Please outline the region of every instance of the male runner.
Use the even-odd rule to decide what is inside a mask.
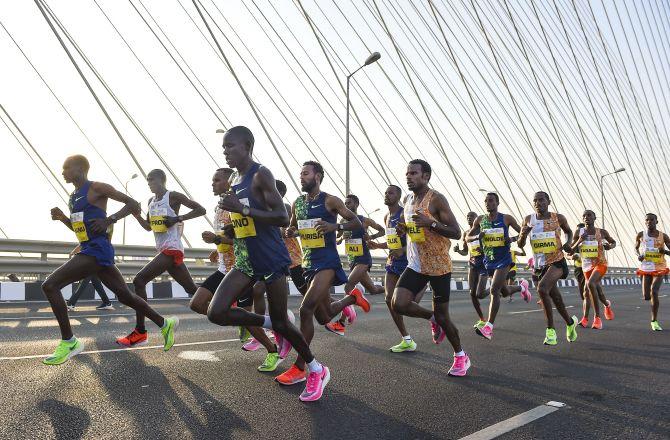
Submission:
[[[208,317],[211,322],[223,326],[238,325],[271,329],[291,344],[308,364],[309,370],[306,387],[300,396],[301,401],[314,401],[319,399],[330,378],[330,370],[314,358],[307,343],[300,332],[289,319],[287,306],[288,288],[286,277],[290,263],[288,252],[281,237],[279,228],[288,225],[289,218],[276,187],[275,180],[269,169],[253,161],[254,136],[247,127],[237,126],[226,131],[223,137],[223,152],[228,165],[238,171],[232,183],[232,190],[221,198],[219,206],[230,213],[232,223],[226,226],[226,234],[234,234],[235,264],[218,287],[209,305]],[[270,316],[262,316],[232,305],[257,281],[263,281],[266,285]]]
[[[468,232],[473,226],[474,221],[479,216],[474,212],[469,212],[466,217],[466,220],[470,229],[463,231],[461,241],[463,246],[461,250],[458,242],[453,251],[463,256],[469,255],[468,274],[468,279],[469,291],[474,308],[478,316],[479,320],[474,324],[473,329],[482,328],[486,323],[481,309],[481,305],[479,300],[484,298],[485,294],[487,279],[488,276],[484,264],[482,251],[480,242],[478,239],[471,242],[467,241]]]
[[[661,331],[662,329],[658,321],[659,299],[659,291],[662,284],[664,276],[668,274],[670,270],[667,266],[665,256],[669,254],[670,242],[668,235],[658,230],[657,227],[658,219],[656,214],[648,213],[645,218],[646,230],[638,233],[636,237],[636,245],[635,250],[641,263],[636,275],[641,276],[643,297],[645,301],[651,301],[651,327],[653,331]],[[640,246],[642,246],[642,252],[640,252]]]
[[[342,267],[336,245],[335,231],[349,231],[361,228],[360,220],[354,213],[348,210],[339,198],[321,191],[320,186],[324,176],[324,170],[318,162],[308,161],[303,164],[300,176],[301,190],[306,193],[302,195],[293,203],[290,227],[286,231],[286,236],[295,236],[296,230],[300,237],[303,254],[302,265],[305,277],[308,282],[308,289],[303,299],[300,309],[300,327],[307,343],[311,343],[314,333],[314,317],[323,326],[346,307],[354,304],[359,306],[367,313],[370,309],[370,304],[361,289],[355,288],[347,292],[343,299],[331,302],[330,291],[331,287],[344,284],[347,279]],[[305,380],[304,366],[307,360],[300,351],[299,356],[294,364],[285,372],[274,379],[281,384],[291,385]],[[347,223],[337,223],[337,215],[346,219]],[[308,375],[308,388],[310,379]]]
[[[488,193],[485,197],[485,206],[488,214],[479,216],[474,222],[467,236],[467,240],[481,243],[484,265],[487,275],[491,278],[489,311],[488,320],[481,327],[475,326],[476,333],[488,340],[492,339],[494,322],[500,307],[500,296],[507,297],[519,290],[524,300],[529,301],[530,297],[528,289],[528,283],[522,279],[519,286],[506,286],[506,281],[510,268],[514,265],[512,259],[510,245],[514,240],[509,234],[510,227],[518,233],[521,229],[517,222],[512,216],[498,212],[499,198],[496,193]]]
[[[392,184],[387,187],[384,197],[384,203],[388,208],[388,212],[384,217],[386,241],[380,244],[370,240],[368,244],[371,249],[387,249],[389,253],[385,268],[386,272],[384,284],[386,304],[393,320],[402,337],[400,344],[392,346],[389,350],[394,353],[411,352],[415,351],[417,347],[406,328],[403,317],[394,311],[392,304],[393,294],[399,278],[407,266],[406,245],[406,234],[398,234],[397,227],[399,223],[405,223],[403,212],[403,207],[399,204],[402,194],[401,188]]]
[[[165,352],[174,345],[174,335],[178,322],[178,317],[164,318],[148,305],[146,301],[131,292],[127,287],[121,274],[114,264],[114,251],[107,231],[116,221],[140,209],[139,203],[106,183],[88,181],[87,175],[90,167],[87,159],[80,154],[66,158],[63,167],[63,175],[65,182],[74,184],[75,190],[71,195],[69,203],[70,217],[66,216],[60,208],[52,208],[51,215],[53,220],[59,220],[75,233],[81,246],[80,251],[50,275],[42,285],[42,289],[49,301],[59,325],[62,339],[55,351],[42,362],[48,365],[59,365],[84,350],[84,344],[74,336],[71,328],[66,305],[60,290],[71,283],[81,280],[91,275],[95,275],[115,294],[119,301],[148,317],[161,328]],[[125,204],[122,209],[108,217],[106,211],[108,198]]]
[[[150,191],[155,195],[148,201],[148,211],[145,219],[141,213],[132,213],[139,223],[146,231],[153,231],[158,253],[133,279],[135,294],[147,301],[146,285],[152,280],[167,271],[173,279],[182,286],[189,295],[193,295],[197,289],[186,266],[183,262],[184,256],[184,249],[181,239],[184,221],[205,215],[206,209],[180,192],[166,190],[166,183],[167,178],[163,170],[155,169],[147,173],[147,181]],[[116,342],[120,345],[127,347],[137,346],[146,344],[148,340],[148,334],[145,328],[145,317],[137,311],[135,328],[127,336],[118,338]],[[178,215],[182,204],[192,210],[184,215]]]
[[[516,249],[511,249],[510,251],[512,263],[506,279],[506,286],[514,286],[516,282],[520,286],[524,280],[523,279],[518,281],[516,279],[518,269],[517,265],[518,257],[521,256],[526,256],[526,252],[524,250]],[[508,302],[512,302],[514,292],[509,295]],[[530,289],[528,289],[528,294],[530,295]],[[527,301],[530,301],[530,296],[529,296]]]
[[[458,330],[449,317],[449,303],[452,263],[449,253],[450,239],[457,239],[461,236],[458,224],[445,197],[428,186],[432,173],[430,165],[424,160],[416,159],[409,162],[406,173],[407,186],[411,192],[404,200],[404,224],[398,224],[397,228],[401,234],[406,232],[409,237],[407,244],[408,265],[398,280],[393,298],[393,308],[398,314],[426,319],[430,322],[434,343],[439,344],[447,336],[454,350],[454,361],[449,371],[450,376],[465,376],[470,366],[470,360],[467,354],[462,350]],[[415,296],[425,287],[429,281],[433,292],[433,311],[428,310],[413,301]]]
[[[541,299],[547,323],[546,336],[544,340],[544,345],[557,345],[557,338],[553,318],[552,301],[559,313],[566,323],[566,337],[569,342],[574,342],[577,337],[577,318],[568,314],[556,282],[560,279],[566,279],[569,273],[567,263],[563,252],[571,252],[570,244],[574,235],[563,215],[547,211],[551,202],[548,194],[543,191],[535,192],[533,201],[535,212],[525,217],[522,230],[517,242],[517,246],[522,249],[529,237],[534,256],[534,262],[535,274],[538,278],[537,291]],[[566,236],[565,244],[561,245],[561,229]]]
[[[614,249],[616,242],[606,230],[597,228],[594,225],[596,218],[595,213],[591,210],[585,210],[583,214],[584,227],[579,229],[579,236],[572,245],[572,252],[579,252],[579,257],[583,273],[586,288],[583,309],[585,313],[580,323],[584,328],[588,323],[587,307],[590,303],[594,310],[594,319],[592,329],[602,329],[602,321],[600,317],[599,296],[598,287],[602,290],[601,281],[607,271],[607,262],[604,250]],[[614,317],[610,301],[605,299],[605,318],[610,320]],[[603,245],[603,240],[607,241],[607,245]]]

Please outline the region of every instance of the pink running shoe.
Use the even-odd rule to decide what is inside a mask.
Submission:
[[[461,377],[466,375],[468,369],[470,368],[471,364],[468,354],[465,354],[461,356],[454,356],[454,361],[448,373],[451,376],[456,376]]]
[[[529,289],[529,284],[527,280],[523,279],[519,280],[519,285],[521,288],[520,294],[523,300],[528,303],[532,299],[532,295]]]
[[[245,351],[253,352],[259,349],[261,345],[254,337],[250,338],[248,342],[243,345],[242,348]]]
[[[433,341],[435,344],[439,344],[445,339],[446,335],[446,334],[439,324],[433,319],[435,318],[431,318],[429,322],[430,322],[431,330]]]
[[[352,306],[346,306],[342,311],[342,313],[346,318],[349,324],[353,324],[357,318],[357,314],[354,307]]]
[[[492,340],[493,331],[492,327],[489,325],[485,325],[480,328],[478,327],[475,329],[476,333],[485,338],[488,340]]]
[[[304,402],[309,402],[319,400],[323,394],[323,390],[330,380],[330,373],[329,368],[324,365],[323,364],[321,372],[310,372],[307,377],[307,382],[306,387],[299,397],[300,400]]]
[[[279,357],[284,360],[290,351],[291,351],[292,347],[291,343],[279,333],[273,331],[274,338],[276,342],[278,349]],[[291,324],[295,323],[295,317],[292,311],[288,309],[288,317]]]

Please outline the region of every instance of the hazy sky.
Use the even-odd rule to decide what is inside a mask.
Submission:
[[[296,181],[302,161],[315,158],[326,167],[325,190],[339,195],[344,191],[344,78],[374,50],[382,54],[381,60],[357,73],[352,84],[352,102],[366,133],[352,117],[352,187],[369,213],[382,222],[382,195],[387,179],[404,187],[404,171],[408,158],[424,157],[434,166],[433,186],[446,194],[463,227],[468,210],[483,211],[481,189],[500,191],[504,211],[519,217],[530,213],[532,193],[545,188],[573,226],[586,206],[600,214],[599,175],[626,166],[627,172],[606,178],[606,227],[623,245],[608,255],[614,265],[634,264],[631,256],[635,232],[642,229],[645,211],[657,212],[663,221],[668,211],[668,97],[670,6],[661,0],[624,1],[540,0],[522,2],[499,0],[446,0],[424,1],[387,0],[221,1],[201,0],[209,23],[239,79],[258,110],[291,174],[287,173],[234,78],[221,59],[192,1],[49,1],[49,6],[150,142],[195,199],[212,211],[211,173],[224,163],[217,128],[241,124],[255,131],[257,158],[288,184],[291,201],[299,194],[289,181]],[[139,170],[82,81],[34,1],[0,2],[0,19],[90,140],[90,144],[5,32],[0,28],[0,56],[3,60],[0,102],[59,180],[63,158],[77,152],[88,156],[92,165],[90,179],[109,182],[120,188],[135,172],[141,175],[127,186],[131,195],[145,204],[150,195]],[[0,117],[11,129],[0,123],[0,150],[2,154],[0,226],[10,238],[73,240],[72,233],[48,217],[51,206],[66,208],[64,192],[31,151],[27,155],[13,135],[30,148],[2,111]],[[145,172],[164,166],[68,41],[69,49]],[[153,238],[129,218],[126,242],[149,245]],[[193,246],[204,246],[199,236],[208,224],[202,219],[187,222],[185,233]],[[172,175],[168,177],[169,188],[182,191]],[[300,10],[301,3],[312,22],[312,28]],[[121,225],[113,241],[121,242]],[[126,43],[146,67],[146,72]]]

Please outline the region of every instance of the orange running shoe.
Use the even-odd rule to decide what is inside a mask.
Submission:
[[[602,321],[600,317],[594,317],[594,319],[593,323],[591,327],[593,329],[601,330],[603,327]]]
[[[137,329],[133,329],[133,331],[128,335],[124,337],[116,339],[116,343],[125,347],[134,347],[144,345],[148,342],[148,332],[140,333]]]
[[[611,303],[608,299],[606,302],[607,305],[604,309],[604,315],[606,320],[612,320],[614,319],[614,315],[613,311],[611,307]]]
[[[583,316],[583,317],[579,323],[580,326],[584,328],[586,328],[588,327],[589,319],[585,316]]]
[[[343,325],[338,321],[331,323],[327,323],[325,326],[326,329],[338,335],[343,336],[344,336],[346,330],[344,325]]]
[[[300,370],[294,363],[288,370],[274,378],[275,381],[282,385],[291,385],[306,381],[307,373],[305,370]]]
[[[360,307],[366,313],[370,312],[371,307],[370,303],[365,296],[364,291],[364,287],[358,283],[348,294],[355,298],[355,304]]]

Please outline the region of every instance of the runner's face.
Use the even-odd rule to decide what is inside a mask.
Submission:
[[[495,197],[492,195],[487,195],[484,202],[487,210],[487,212],[496,212],[499,204]]]
[[[212,188],[214,195],[220,195],[225,193],[230,189],[229,181],[226,175],[222,172],[216,172],[212,179]]]
[[[159,175],[150,173],[147,176],[147,181],[149,188],[152,193],[156,193],[163,188],[164,188],[165,182],[163,182],[161,177]]]
[[[388,206],[395,205],[399,200],[401,195],[397,188],[393,187],[394,186],[390,186],[386,189],[384,197],[384,204]]]
[[[346,208],[353,212],[356,212],[358,205],[353,198],[346,198],[345,200],[345,204]]]
[[[251,150],[247,144],[247,140],[236,134],[227,132],[224,136],[223,141],[223,152],[227,165],[232,168],[236,168],[243,163],[243,160],[249,157]]]
[[[585,211],[583,215],[583,221],[586,225],[590,227],[594,225],[596,217],[594,213],[590,211]]]
[[[62,174],[64,179],[66,183],[71,183],[81,176],[83,173],[83,171],[79,165],[74,161],[70,160],[66,160],[63,165],[63,169]]]
[[[409,164],[407,168],[406,174],[406,178],[407,184],[409,190],[414,191],[420,189],[428,183],[428,174],[422,172],[422,168],[420,164]]]
[[[472,226],[477,217],[477,214],[473,212],[470,213],[469,212],[466,218],[469,226]]]
[[[317,184],[317,173],[315,173],[312,165],[306,165],[302,168],[300,176],[301,190],[307,193],[314,189]]]
[[[647,215],[649,216],[646,216],[645,223],[649,231],[650,230],[654,230],[656,229],[657,221],[656,217],[651,215]]]
[[[534,206],[535,209],[538,214],[543,214],[547,212],[549,204],[549,201],[544,193],[536,193],[534,196],[533,202]]]

